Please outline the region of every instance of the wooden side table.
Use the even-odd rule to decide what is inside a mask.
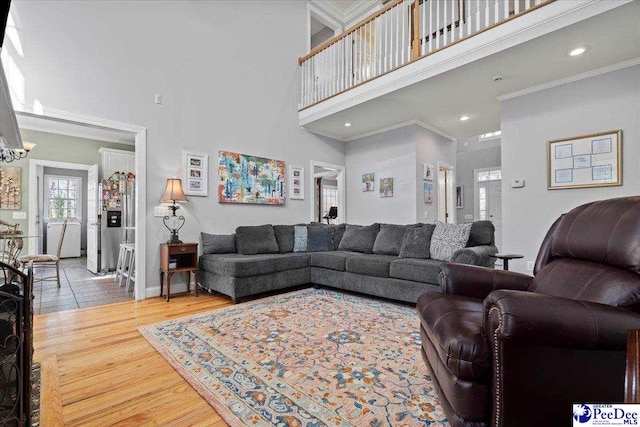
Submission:
[[[509,260],[516,259],[520,259],[524,257],[523,255],[517,254],[507,254],[497,253],[491,256],[498,258],[503,260],[503,270],[509,270]]]
[[[187,293],[190,293],[190,286],[191,272],[195,277],[195,293],[198,297],[198,283],[199,279],[198,270],[198,243],[180,243],[176,244],[164,243],[160,245],[160,297],[163,293],[164,276],[166,273],[166,302],[170,300],[171,293],[170,289],[171,285],[171,279],[174,274],[178,274],[187,273]],[[175,268],[170,268],[169,265],[171,258],[176,262]]]

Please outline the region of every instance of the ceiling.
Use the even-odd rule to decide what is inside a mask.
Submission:
[[[305,125],[306,129],[346,141],[409,121],[420,121],[455,138],[463,138],[497,130],[500,126],[500,104],[497,97],[626,61],[640,58],[640,2],[635,1],[578,23],[450,71],[428,79]],[[587,46],[587,53],[573,58],[568,55],[569,50],[578,46]],[[471,116],[470,120],[463,122],[458,118],[465,114]],[[502,81],[492,82],[493,76],[503,76]],[[351,123],[352,127],[344,127],[345,122]]]

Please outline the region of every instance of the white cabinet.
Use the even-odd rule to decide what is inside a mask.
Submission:
[[[107,179],[115,172],[135,173],[135,151],[129,151],[105,148],[98,149],[102,157],[102,179]]]

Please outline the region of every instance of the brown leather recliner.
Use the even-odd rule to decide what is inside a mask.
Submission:
[[[442,293],[426,293],[419,297],[417,307],[421,322],[422,353],[450,423],[455,426],[536,426],[571,425],[572,403],[623,402],[627,329],[640,329],[640,197],[627,197],[596,202],[577,207],[558,219],[547,233],[537,257],[533,277],[517,273],[457,264],[445,264],[441,276]]]

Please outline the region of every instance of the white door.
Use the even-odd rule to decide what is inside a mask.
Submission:
[[[87,194],[87,269],[93,273],[98,273],[99,268],[98,263],[98,234],[100,231],[100,225],[98,221],[99,206],[98,183],[98,163],[91,166],[88,171]]]
[[[502,232],[502,194],[501,171],[499,168],[483,169],[475,170],[474,220],[489,220],[494,224],[496,245],[501,252]]]

